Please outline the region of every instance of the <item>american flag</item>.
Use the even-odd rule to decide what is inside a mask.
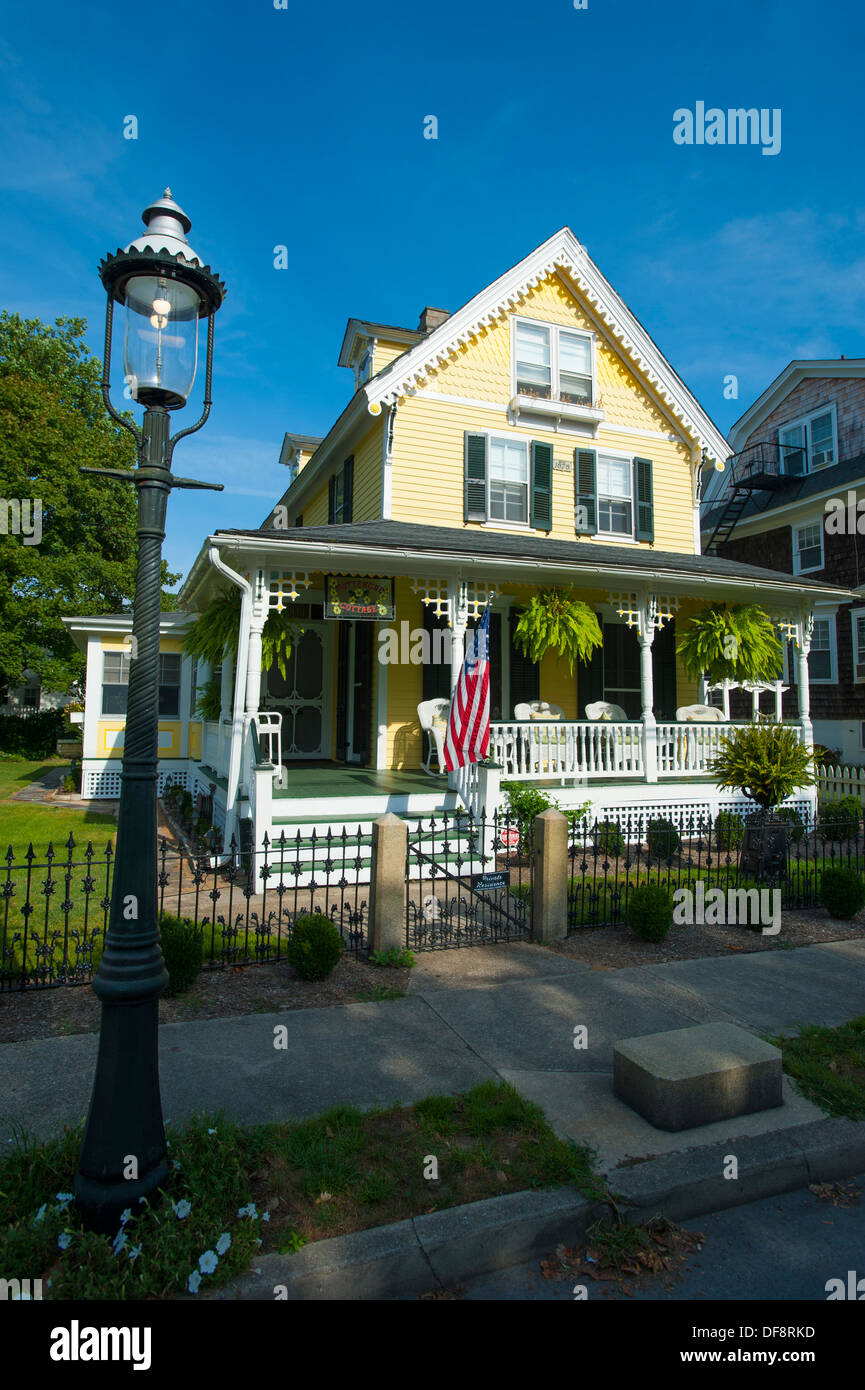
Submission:
[[[456,690],[451,703],[447,735],[445,743],[445,768],[450,771],[484,760],[488,755],[490,735],[489,648],[490,608],[489,602],[476,632],[467,635],[466,653]]]

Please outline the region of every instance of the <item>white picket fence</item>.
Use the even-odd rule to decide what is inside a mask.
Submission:
[[[865,768],[860,767],[823,765],[818,768],[817,779],[817,791],[820,800],[836,800],[846,796],[858,796],[863,806],[865,806]]]

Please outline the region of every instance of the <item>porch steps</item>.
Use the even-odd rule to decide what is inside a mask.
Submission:
[[[309,887],[313,881],[319,886],[338,887],[345,881],[349,885],[370,883],[373,820],[384,813],[377,808],[374,815],[353,815],[350,822],[344,810],[338,818],[327,820],[321,814],[310,816],[275,817],[269,834],[268,865],[271,871],[269,882],[274,885],[280,880],[298,888]],[[479,848],[473,848],[467,824],[462,828],[455,822],[452,808],[439,805],[428,811],[394,812],[408,825],[409,845],[418,840],[422,849],[439,867],[466,870],[470,860],[473,871],[480,871]],[[431,866],[425,861],[410,864],[409,879],[429,878]],[[262,863],[260,846],[257,863]],[[352,812],[359,810],[353,801]]]

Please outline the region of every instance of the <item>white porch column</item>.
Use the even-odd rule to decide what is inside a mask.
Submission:
[[[760,712],[760,689],[755,687],[752,691],[752,722],[759,722]]]
[[[797,625],[794,639],[797,649],[797,681],[799,722],[803,732],[803,739],[807,747],[813,749],[813,730],[810,718],[810,692],[808,658],[813,627],[813,615],[809,613],[801,618]]]
[[[234,657],[227,649],[223,654],[221,670],[220,699],[220,711],[217,735],[217,763],[216,772],[223,774],[227,766],[226,747],[230,739],[230,733],[226,728],[226,721],[231,719],[233,703],[234,675]]]
[[[722,683],[722,708],[725,722],[730,722],[730,682],[726,677]]]
[[[656,628],[656,605],[651,596],[640,602],[638,637],[640,649],[640,667],[643,734],[644,774],[646,782],[658,782],[657,732],[656,721],[653,708],[654,692],[653,679],[652,646]]]
[[[781,723],[783,719],[783,692],[784,688],[780,679],[775,684],[775,723]]]
[[[261,612],[256,604],[252,612],[248,644],[248,656],[246,678],[245,705],[247,716],[255,715],[259,709],[262,672],[262,632],[267,616],[267,611]]]

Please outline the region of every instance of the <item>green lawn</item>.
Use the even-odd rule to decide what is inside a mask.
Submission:
[[[590,1149],[557,1139],[541,1111],[506,1084],[488,1081],[461,1095],[428,1097],[414,1105],[363,1112],[344,1106],[308,1120],[242,1127],[223,1116],[197,1116],[180,1129],[168,1128],[171,1165],[162,1207],[129,1209],[115,1238],[85,1233],[71,1197],[81,1137],[80,1127],[43,1144],[20,1139],[0,1160],[0,1269],[45,1279],[44,1297],[65,1299],[166,1298],[220,1285],[250,1266],[259,1251],[293,1252],[307,1243],[510,1192],[571,1184],[598,1200],[606,1198],[607,1186],[594,1172]]]
[[[90,840],[98,854],[114,836],[116,825],[113,815],[86,810],[76,810],[64,805],[22,803],[10,800],[12,795],[38,779],[48,768],[68,766],[68,761],[61,758],[49,758],[36,761],[0,754],[0,856],[5,856],[8,845],[12,847],[16,860],[21,860],[31,842],[41,864],[49,844],[53,844],[56,856],[66,858],[66,845],[71,833],[77,845],[73,858],[78,861]]]
[[[814,1025],[801,1028],[796,1037],[767,1037],[768,1041],[782,1050],[784,1071],[796,1081],[799,1091],[830,1115],[858,1120],[865,1119],[865,1014],[835,1028]]]

